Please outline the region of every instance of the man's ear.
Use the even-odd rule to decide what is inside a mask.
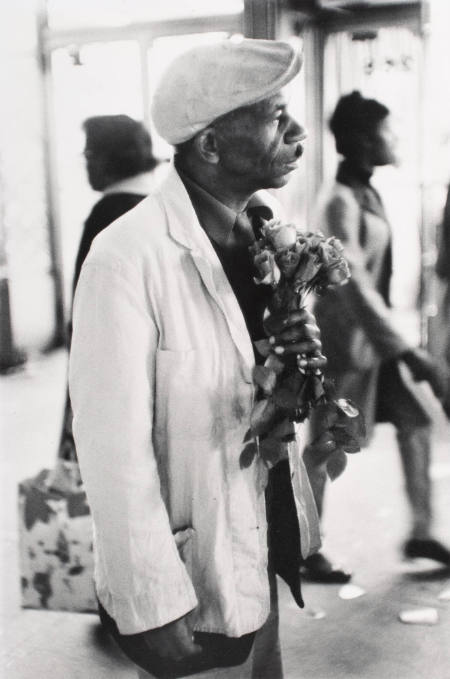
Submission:
[[[217,164],[219,161],[219,155],[215,127],[208,127],[198,133],[194,139],[194,144],[197,154],[205,161],[212,164]]]

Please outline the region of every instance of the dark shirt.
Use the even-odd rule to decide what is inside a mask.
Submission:
[[[258,285],[254,282],[255,271],[248,247],[254,242],[263,219],[272,219],[272,210],[257,197],[252,197],[245,211],[238,214],[222,203],[179,170],[178,171],[188,193],[201,226],[205,231],[213,246],[240,306],[251,338],[254,342],[265,336],[263,325],[263,314],[271,292],[270,286]]]

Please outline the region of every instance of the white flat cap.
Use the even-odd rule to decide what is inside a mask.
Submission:
[[[238,42],[226,39],[217,43],[192,48],[175,58],[162,76],[154,94],[152,105],[152,116],[157,133],[174,146],[188,140],[219,117],[237,108],[255,103],[273,95],[294,78],[300,70],[302,62],[301,57],[292,46],[285,42],[255,39],[243,39]]]

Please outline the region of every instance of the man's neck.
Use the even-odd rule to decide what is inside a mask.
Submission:
[[[242,212],[246,208],[251,196],[256,192],[236,187],[228,181],[214,172],[209,172],[206,167],[198,168],[194,164],[181,163],[175,156],[175,165],[181,172],[223,204],[232,210],[236,213]]]

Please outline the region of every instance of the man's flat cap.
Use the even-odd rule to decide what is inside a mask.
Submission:
[[[174,59],[160,79],[153,98],[152,107],[152,116],[158,134],[171,144],[176,145],[189,139],[221,116],[240,107],[250,105],[273,95],[294,78],[300,70],[302,61],[297,51],[288,43],[277,41],[254,39],[243,39],[238,41],[226,39],[219,42],[190,49]]]

